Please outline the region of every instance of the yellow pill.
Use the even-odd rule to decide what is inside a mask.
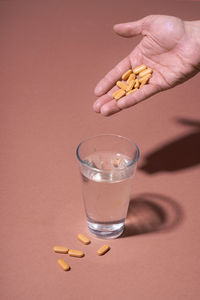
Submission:
[[[128,95],[132,93],[137,91],[138,89],[139,88],[134,88],[134,89],[126,93],[126,95]]]
[[[126,92],[124,90],[120,89],[112,95],[115,100],[118,100],[126,94]]]
[[[116,85],[121,89],[124,90],[126,90],[128,86],[127,84],[121,81],[117,81]]]
[[[78,234],[78,238],[82,243],[86,245],[90,244],[90,240],[85,236],[82,234]]]
[[[97,253],[99,256],[103,255],[110,250],[110,246],[108,245],[104,245],[98,249]]]
[[[114,99],[116,95],[117,95],[119,91],[119,89],[115,91],[112,95],[112,96]]]
[[[149,78],[147,78],[145,79],[141,82],[140,88],[148,82]]]
[[[133,80],[137,77],[136,76],[133,72],[131,75],[130,73],[129,79],[128,77],[127,84],[131,83],[129,82]]]
[[[116,158],[114,162],[113,161],[113,166],[116,167],[118,167],[121,160],[121,158]]]
[[[70,266],[62,259],[58,259],[58,261],[57,261],[60,267],[65,271],[69,271],[70,270]]]
[[[131,80],[133,81],[129,81],[131,82],[129,83],[127,88],[126,89],[127,92],[131,91],[133,88],[135,84],[135,80]]]
[[[139,81],[140,80],[136,79],[135,80],[134,88],[139,88],[139,84],[140,86],[139,82]]]
[[[152,77],[151,74],[147,74],[146,76],[140,78],[139,81],[141,83],[143,83],[141,82],[145,80],[148,79],[147,81]]]
[[[151,68],[148,68],[146,69],[138,74],[140,75],[138,76],[143,77],[147,75],[152,73],[153,72]]]
[[[146,65],[141,65],[137,67],[133,70],[134,75],[135,74],[138,74],[146,69]]]
[[[134,90],[132,90],[128,92],[125,94],[128,95],[134,92]]]
[[[126,71],[122,76],[122,80],[127,80],[129,77],[131,73],[133,73],[132,69],[130,69]]]
[[[59,246],[54,246],[53,251],[54,249],[54,252],[58,253],[67,254],[69,249],[65,247]]]
[[[68,252],[69,255],[71,256],[80,258],[84,256],[84,253],[82,251],[76,250],[71,250],[71,248]]]

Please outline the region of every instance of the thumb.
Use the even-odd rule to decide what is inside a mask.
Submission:
[[[147,16],[137,21],[125,23],[117,24],[113,26],[114,31],[121,36],[126,37],[133,37],[144,33],[144,29],[145,29],[147,23],[149,23],[151,16]]]

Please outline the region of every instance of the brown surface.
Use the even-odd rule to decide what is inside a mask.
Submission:
[[[0,2],[0,29],[1,59],[0,72],[1,172],[1,210],[1,261],[0,298],[4,300],[45,299],[52,300],[59,299],[82,300],[86,299],[145,300],[156,299],[169,300],[195,300],[200,298],[200,257],[199,219],[200,211],[199,173],[200,151],[199,94],[200,90],[199,75],[177,88],[155,96],[139,105],[107,119],[92,112],[92,104],[94,100],[93,89],[98,80],[116,63],[133,48],[139,39],[129,40],[118,37],[112,32],[112,25],[118,22],[134,20],[149,14],[165,14],[174,15],[190,20],[199,18],[200,2],[184,1],[94,1],[19,1],[5,0]],[[96,250],[106,242],[94,238],[88,233],[84,215],[79,174],[75,153],[76,146],[82,139],[101,133],[116,133],[133,139],[141,149],[140,165],[137,174],[127,221],[127,228],[123,237],[109,242],[111,249],[105,256],[97,257]],[[86,256],[80,259],[64,256],[71,267],[69,272],[62,271],[56,262],[63,255],[53,253],[53,245],[60,245],[84,251]],[[76,239],[79,232],[88,236],[92,242],[87,246],[83,245]]]

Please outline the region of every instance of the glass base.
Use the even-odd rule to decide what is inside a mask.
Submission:
[[[89,229],[91,233],[95,235],[96,237],[104,239],[111,239],[119,237],[123,232],[124,228],[124,221],[119,222],[115,223],[98,223],[87,220],[88,226]]]

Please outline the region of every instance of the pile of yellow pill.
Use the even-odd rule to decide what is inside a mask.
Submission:
[[[55,246],[54,245],[53,250],[55,253],[66,254],[73,257],[81,258],[85,256],[84,252],[83,252],[79,250],[73,250],[63,246]],[[103,255],[110,250],[110,246],[108,245],[102,245],[97,251],[97,255],[101,256]],[[71,269],[67,262],[66,261],[62,259],[58,259],[58,264],[64,271],[68,271]],[[91,243],[91,242],[87,237],[82,234],[78,234],[77,238],[80,241],[85,245],[87,245]]]
[[[137,67],[132,70],[132,69],[127,70],[121,77],[122,81],[117,81],[116,84],[119,89],[112,94],[112,96],[115,100],[119,100],[122,97],[130,94],[137,91],[137,90],[143,86],[148,83],[149,80],[152,76],[152,69],[143,64]]]

